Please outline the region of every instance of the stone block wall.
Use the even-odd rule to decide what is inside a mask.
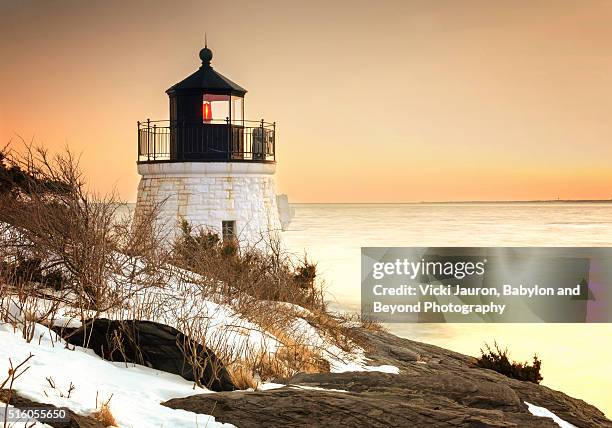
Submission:
[[[138,165],[142,177],[138,189],[136,215],[156,204],[160,204],[158,223],[168,234],[174,235],[182,218],[195,225],[208,227],[215,230],[221,237],[221,225],[223,220],[236,221],[236,231],[240,242],[259,245],[262,238],[276,237],[281,228],[278,212],[274,172],[274,165],[262,164],[249,165],[226,163],[189,164],[177,163]]]

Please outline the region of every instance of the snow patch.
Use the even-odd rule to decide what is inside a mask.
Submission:
[[[540,407],[525,401],[524,403],[528,406],[528,409],[531,414],[538,417],[543,417],[550,418],[562,428],[577,428],[576,426],[560,418],[552,412],[544,407]]]
[[[287,387],[295,389],[312,390],[322,391],[339,392],[343,392],[345,393],[350,391],[345,390],[328,388],[300,385],[274,383],[270,382],[271,383],[266,383],[262,384],[258,387],[258,391],[265,391],[283,388]]]
[[[27,365],[29,369],[16,381],[14,388],[19,394],[34,401],[51,404],[60,407],[68,407],[77,414],[88,415],[96,410],[96,395],[100,403],[112,396],[109,406],[112,413],[121,427],[139,427],[143,428],[165,426],[180,428],[191,428],[195,426],[220,427],[231,427],[232,425],[219,423],[211,416],[180,410],[170,409],[160,404],[172,398],[184,397],[211,392],[201,388],[193,389],[193,383],[175,375],[155,370],[144,366],[115,363],[103,360],[88,350],[78,347],[74,350],[66,349],[63,341],[45,327],[37,324],[36,340],[28,344],[21,336],[21,331],[13,329],[9,324],[0,324],[0,373],[7,373],[10,357],[15,365],[26,359],[30,354],[34,355]],[[71,382],[75,387],[68,399],[67,394]],[[54,389],[46,378],[52,378]]]
[[[298,385],[288,385],[292,388],[296,389],[311,390],[322,391],[337,392],[341,392],[346,393],[349,391],[345,390],[328,388],[316,387],[312,386]]]

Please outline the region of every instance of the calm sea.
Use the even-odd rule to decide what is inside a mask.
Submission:
[[[612,246],[612,203],[490,203],[486,204],[293,204],[295,215],[288,231],[283,233],[283,240],[291,252],[306,255],[317,263],[321,274],[326,283],[331,306],[337,309],[358,311],[360,303],[360,247],[368,246]],[[477,355],[484,342],[496,340],[503,345],[507,345],[515,359],[527,360],[536,352],[543,361],[543,384],[594,404],[608,415],[612,415],[612,395],[608,393],[612,380],[612,370],[609,365],[612,360],[612,324],[389,324],[390,331],[401,336],[434,344],[471,355]]]

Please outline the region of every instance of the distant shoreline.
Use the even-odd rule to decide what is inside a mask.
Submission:
[[[291,205],[425,205],[429,204],[448,205],[459,205],[463,204],[467,205],[474,204],[544,204],[550,204],[591,203],[597,203],[612,204],[612,199],[607,199],[603,200],[595,199],[573,200],[570,199],[566,200],[519,200],[511,201],[497,200],[453,201],[431,201],[409,202],[290,202]]]

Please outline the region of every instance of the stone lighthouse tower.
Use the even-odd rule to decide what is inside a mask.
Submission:
[[[211,65],[212,51],[206,47],[198,53],[202,63],[197,71],[167,90],[170,108],[169,120],[138,122],[138,172],[141,176],[135,216],[157,206],[159,225],[172,236],[183,218],[193,225],[210,228],[226,239],[237,238],[242,244],[259,245],[281,229],[276,199],[275,184],[276,161],[275,156],[275,124],[263,121],[249,121],[244,118],[244,99],[246,90],[214,70]]]

